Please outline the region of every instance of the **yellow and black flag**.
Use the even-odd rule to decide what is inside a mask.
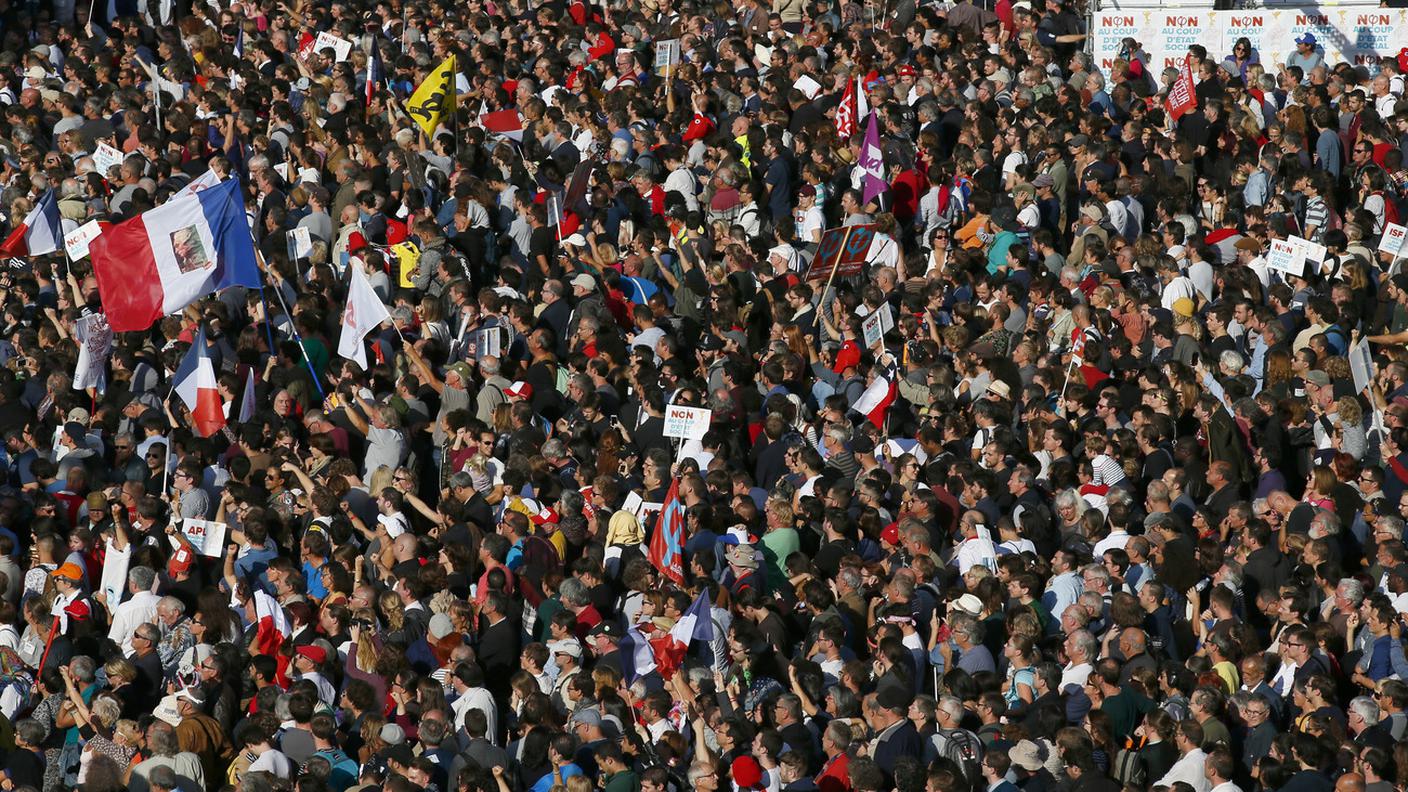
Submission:
[[[406,111],[424,131],[428,135],[432,135],[446,112],[453,112],[456,104],[456,58],[452,54],[434,70],[417,88],[405,105]]]

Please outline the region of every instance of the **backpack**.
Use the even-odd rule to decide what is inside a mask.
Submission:
[[[1126,786],[1145,787],[1147,779],[1147,767],[1141,760],[1138,747],[1130,746],[1117,752],[1111,769],[1113,778]]]
[[[933,739],[938,750],[938,755],[952,760],[961,768],[970,783],[977,783],[982,779],[981,760],[983,751],[982,744],[978,737],[968,730],[959,728],[950,730],[938,730]]]
[[[1381,190],[1373,193],[1381,198],[1384,204],[1384,223],[1401,224],[1400,197],[1396,194],[1390,194]]]

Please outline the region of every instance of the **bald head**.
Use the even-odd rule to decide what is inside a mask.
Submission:
[[[407,533],[403,533],[393,541],[393,553],[398,562],[407,561],[415,558],[418,547],[418,542],[414,535]]]
[[[1364,777],[1358,773],[1351,772],[1341,776],[1337,780],[1334,788],[1336,792],[1364,792],[1366,785]]]

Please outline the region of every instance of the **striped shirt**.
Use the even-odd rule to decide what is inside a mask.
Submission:
[[[1320,243],[1325,231],[1325,227],[1329,219],[1329,209],[1323,198],[1316,196],[1309,199],[1306,206],[1304,225],[1307,233],[1307,237],[1311,242]]]

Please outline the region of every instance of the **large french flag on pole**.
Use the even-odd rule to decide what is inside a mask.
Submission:
[[[54,190],[50,189],[43,194],[33,208],[26,216],[23,222],[16,226],[0,245],[0,255],[9,256],[38,256],[59,251],[63,236],[60,215]]]
[[[114,332],[143,331],[164,315],[175,313],[205,295],[231,286],[260,287],[260,275],[238,180],[229,179],[196,193],[175,197],[159,207],[107,229],[89,246],[105,313]]]
[[[216,374],[209,353],[203,328],[197,331],[191,347],[176,372],[174,379],[174,389],[192,413],[195,432],[202,437],[209,437],[226,425],[223,402],[218,390]]]

